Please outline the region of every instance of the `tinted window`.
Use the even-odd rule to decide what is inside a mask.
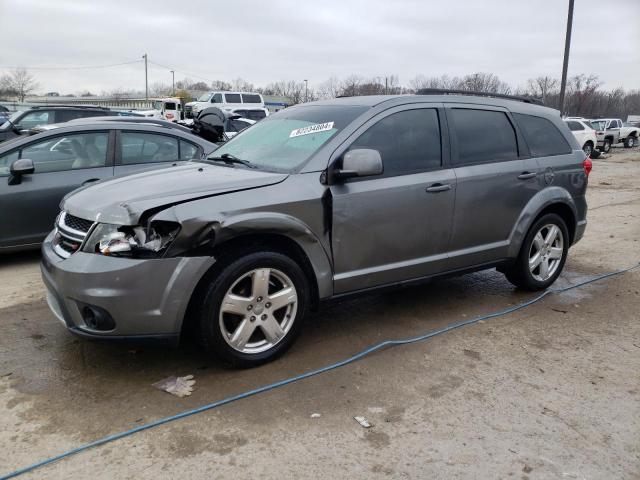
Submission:
[[[578,122],[574,121],[570,121],[566,122],[569,127],[571,131],[579,131],[584,130],[584,129],[583,125]]]
[[[165,103],[165,110],[176,110],[176,104],[173,102],[169,102]]]
[[[178,150],[178,141],[175,137],[138,132],[122,132],[121,137],[122,165],[171,161],[175,161],[179,159]]]
[[[262,110],[247,110],[242,113],[238,112],[237,113],[248,119],[257,121],[266,118],[266,113]]]
[[[506,114],[502,112],[484,110],[462,109],[452,109],[450,112],[453,119],[453,133],[457,139],[458,159],[454,159],[454,163],[460,165],[491,162],[513,160],[518,157],[517,144],[515,132]]]
[[[243,103],[261,103],[261,100],[259,95],[255,94],[242,94],[242,99]]]
[[[197,146],[186,141],[180,140],[180,160],[189,160],[199,158],[198,151],[199,150]]]
[[[571,152],[571,148],[564,137],[554,124],[545,118],[522,114],[513,114],[526,140],[532,156],[546,156],[566,154]]]
[[[21,129],[29,129],[39,125],[54,123],[54,116],[52,111],[42,111],[38,110],[38,111],[27,112],[18,122]]]
[[[217,94],[214,94],[211,100],[211,103],[223,103],[222,96],[223,95],[219,93],[215,93]]]
[[[239,132],[246,128],[250,126],[250,124],[241,120],[230,120],[229,123],[229,131],[234,132]]]
[[[34,163],[36,173],[61,171],[84,168],[104,167],[106,163],[108,139],[108,132],[86,133],[51,137],[24,147],[21,151],[21,158],[31,159]]]
[[[226,103],[241,103],[241,98],[240,94],[225,94]]]
[[[9,173],[11,163],[19,158],[19,151],[15,151],[10,153],[3,154],[5,155],[0,156],[0,175],[8,175]]]
[[[439,168],[441,164],[440,130],[437,111],[433,109],[417,109],[395,113],[384,118],[364,132],[349,148],[351,150],[361,148],[375,149],[380,152],[383,163],[385,176],[391,176],[407,174]]]

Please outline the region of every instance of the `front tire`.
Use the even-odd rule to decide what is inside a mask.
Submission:
[[[558,214],[546,214],[537,220],[532,226],[526,236],[514,265],[505,271],[506,278],[518,288],[533,291],[543,290],[550,286],[558,277],[562,271],[566,260],[570,240],[566,223]]]
[[[636,143],[636,138],[630,135],[624,141],[624,147],[627,148],[632,148]]]
[[[593,151],[593,146],[591,142],[588,142],[584,144],[582,148],[583,151],[586,155],[591,156]]]
[[[204,348],[231,366],[245,368],[257,366],[270,361],[282,354],[292,345],[302,329],[309,303],[310,291],[307,278],[299,265],[290,258],[278,252],[270,251],[248,252],[223,266],[214,274],[202,297],[198,317],[200,335]]]
[[[609,153],[609,152],[611,148],[611,141],[607,139],[606,138],[603,142],[603,147],[602,145],[601,150],[605,153]]]

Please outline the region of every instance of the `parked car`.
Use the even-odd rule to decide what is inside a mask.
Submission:
[[[4,123],[11,115],[11,113],[8,108],[2,105],[0,105],[0,124]]]
[[[525,102],[478,96],[418,95],[341,98],[291,107],[261,121],[221,146],[211,156],[172,168],[137,174],[78,190],[64,199],[55,227],[43,244],[42,273],[51,309],[70,331],[86,338],[151,340],[176,342],[183,330],[191,325],[207,349],[232,365],[252,366],[271,360],[286,350],[302,330],[307,312],[325,300],[438,276],[497,267],[515,286],[536,291],[550,286],[562,271],[570,246],[582,238],[586,225],[586,191],[591,162],[555,110]]]
[[[268,109],[264,108],[236,108],[229,111],[232,113],[238,115],[243,118],[248,119],[254,121],[259,121],[265,118],[269,115]]]
[[[578,142],[582,146],[582,150],[588,155],[591,156],[595,149],[597,142],[597,137],[596,132],[585,120],[571,119],[565,119],[565,122]]]
[[[637,144],[640,136],[640,128],[634,127],[624,126],[620,119],[611,118],[591,119],[590,125],[596,130],[598,141],[598,147],[607,154],[613,144],[623,143],[625,148],[630,148]]]
[[[0,226],[0,253],[38,246],[46,236],[59,211],[59,204],[64,195],[81,186],[104,179],[140,171],[176,165],[183,160],[198,159],[214,150],[217,146],[188,132],[152,124],[108,121],[100,122],[87,121],[83,123],[69,122],[30,137],[24,137],[0,145]]]
[[[119,115],[119,112],[102,107],[84,106],[78,106],[71,105],[67,106],[37,106],[28,110],[16,112],[7,119],[0,127],[0,142],[22,135],[28,135],[30,130],[36,126],[50,124],[65,122],[74,119],[96,116]]]
[[[256,123],[255,121],[243,118],[238,115],[222,110],[216,107],[209,107],[199,111],[195,118],[180,122],[192,129],[194,133],[214,143],[221,143],[227,141],[241,131]]]
[[[199,97],[196,101],[192,102],[186,103],[185,108],[185,118],[194,118],[202,109],[210,107],[216,107],[224,110],[231,111],[235,109],[265,109],[264,101],[261,94],[253,92],[239,92],[217,91],[211,91]]]

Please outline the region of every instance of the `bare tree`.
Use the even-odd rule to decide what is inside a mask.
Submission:
[[[231,83],[231,90],[238,91],[252,91],[255,89],[253,84],[244,80],[245,79],[239,78],[235,78]]]
[[[533,79],[528,79],[526,93],[532,96],[539,98],[546,104],[549,96],[559,93],[559,80],[548,76],[540,76]]]
[[[24,68],[17,68],[8,76],[9,88],[19,98],[20,102],[24,102],[25,98],[36,90],[39,85],[33,76]]]
[[[341,92],[341,88],[340,81],[336,76],[332,76],[318,86],[318,98],[329,99],[336,98]]]
[[[227,82],[220,80],[215,80],[211,83],[211,87],[213,90],[217,90],[228,91],[233,90],[233,88],[231,84]]]
[[[149,92],[151,96],[156,97],[167,96],[171,94],[172,90],[171,86],[168,85],[163,82],[154,82],[150,87]]]

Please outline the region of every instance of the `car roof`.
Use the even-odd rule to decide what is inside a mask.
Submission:
[[[403,104],[412,103],[449,103],[483,105],[506,108],[512,111],[525,111],[530,113],[535,112],[545,115],[559,116],[559,112],[554,109],[516,99],[502,98],[493,97],[488,94],[484,96],[467,94],[423,94],[415,95],[407,94],[405,95],[380,95],[345,97],[341,97],[329,100],[325,100],[313,102],[296,106],[356,106],[376,108],[382,105],[390,107]]]
[[[162,125],[147,123],[117,122],[119,121],[100,121],[96,122],[76,123],[70,122],[48,125],[49,128],[41,132],[31,136],[26,136],[13,141],[9,144],[6,142],[0,143],[0,154],[4,152],[31,142],[38,139],[61,134],[98,130],[110,130],[121,129],[142,131],[153,133],[170,134],[198,144],[205,148],[211,147],[213,149],[217,146],[213,143],[191,132],[186,132],[181,129],[175,128],[168,128]]]

